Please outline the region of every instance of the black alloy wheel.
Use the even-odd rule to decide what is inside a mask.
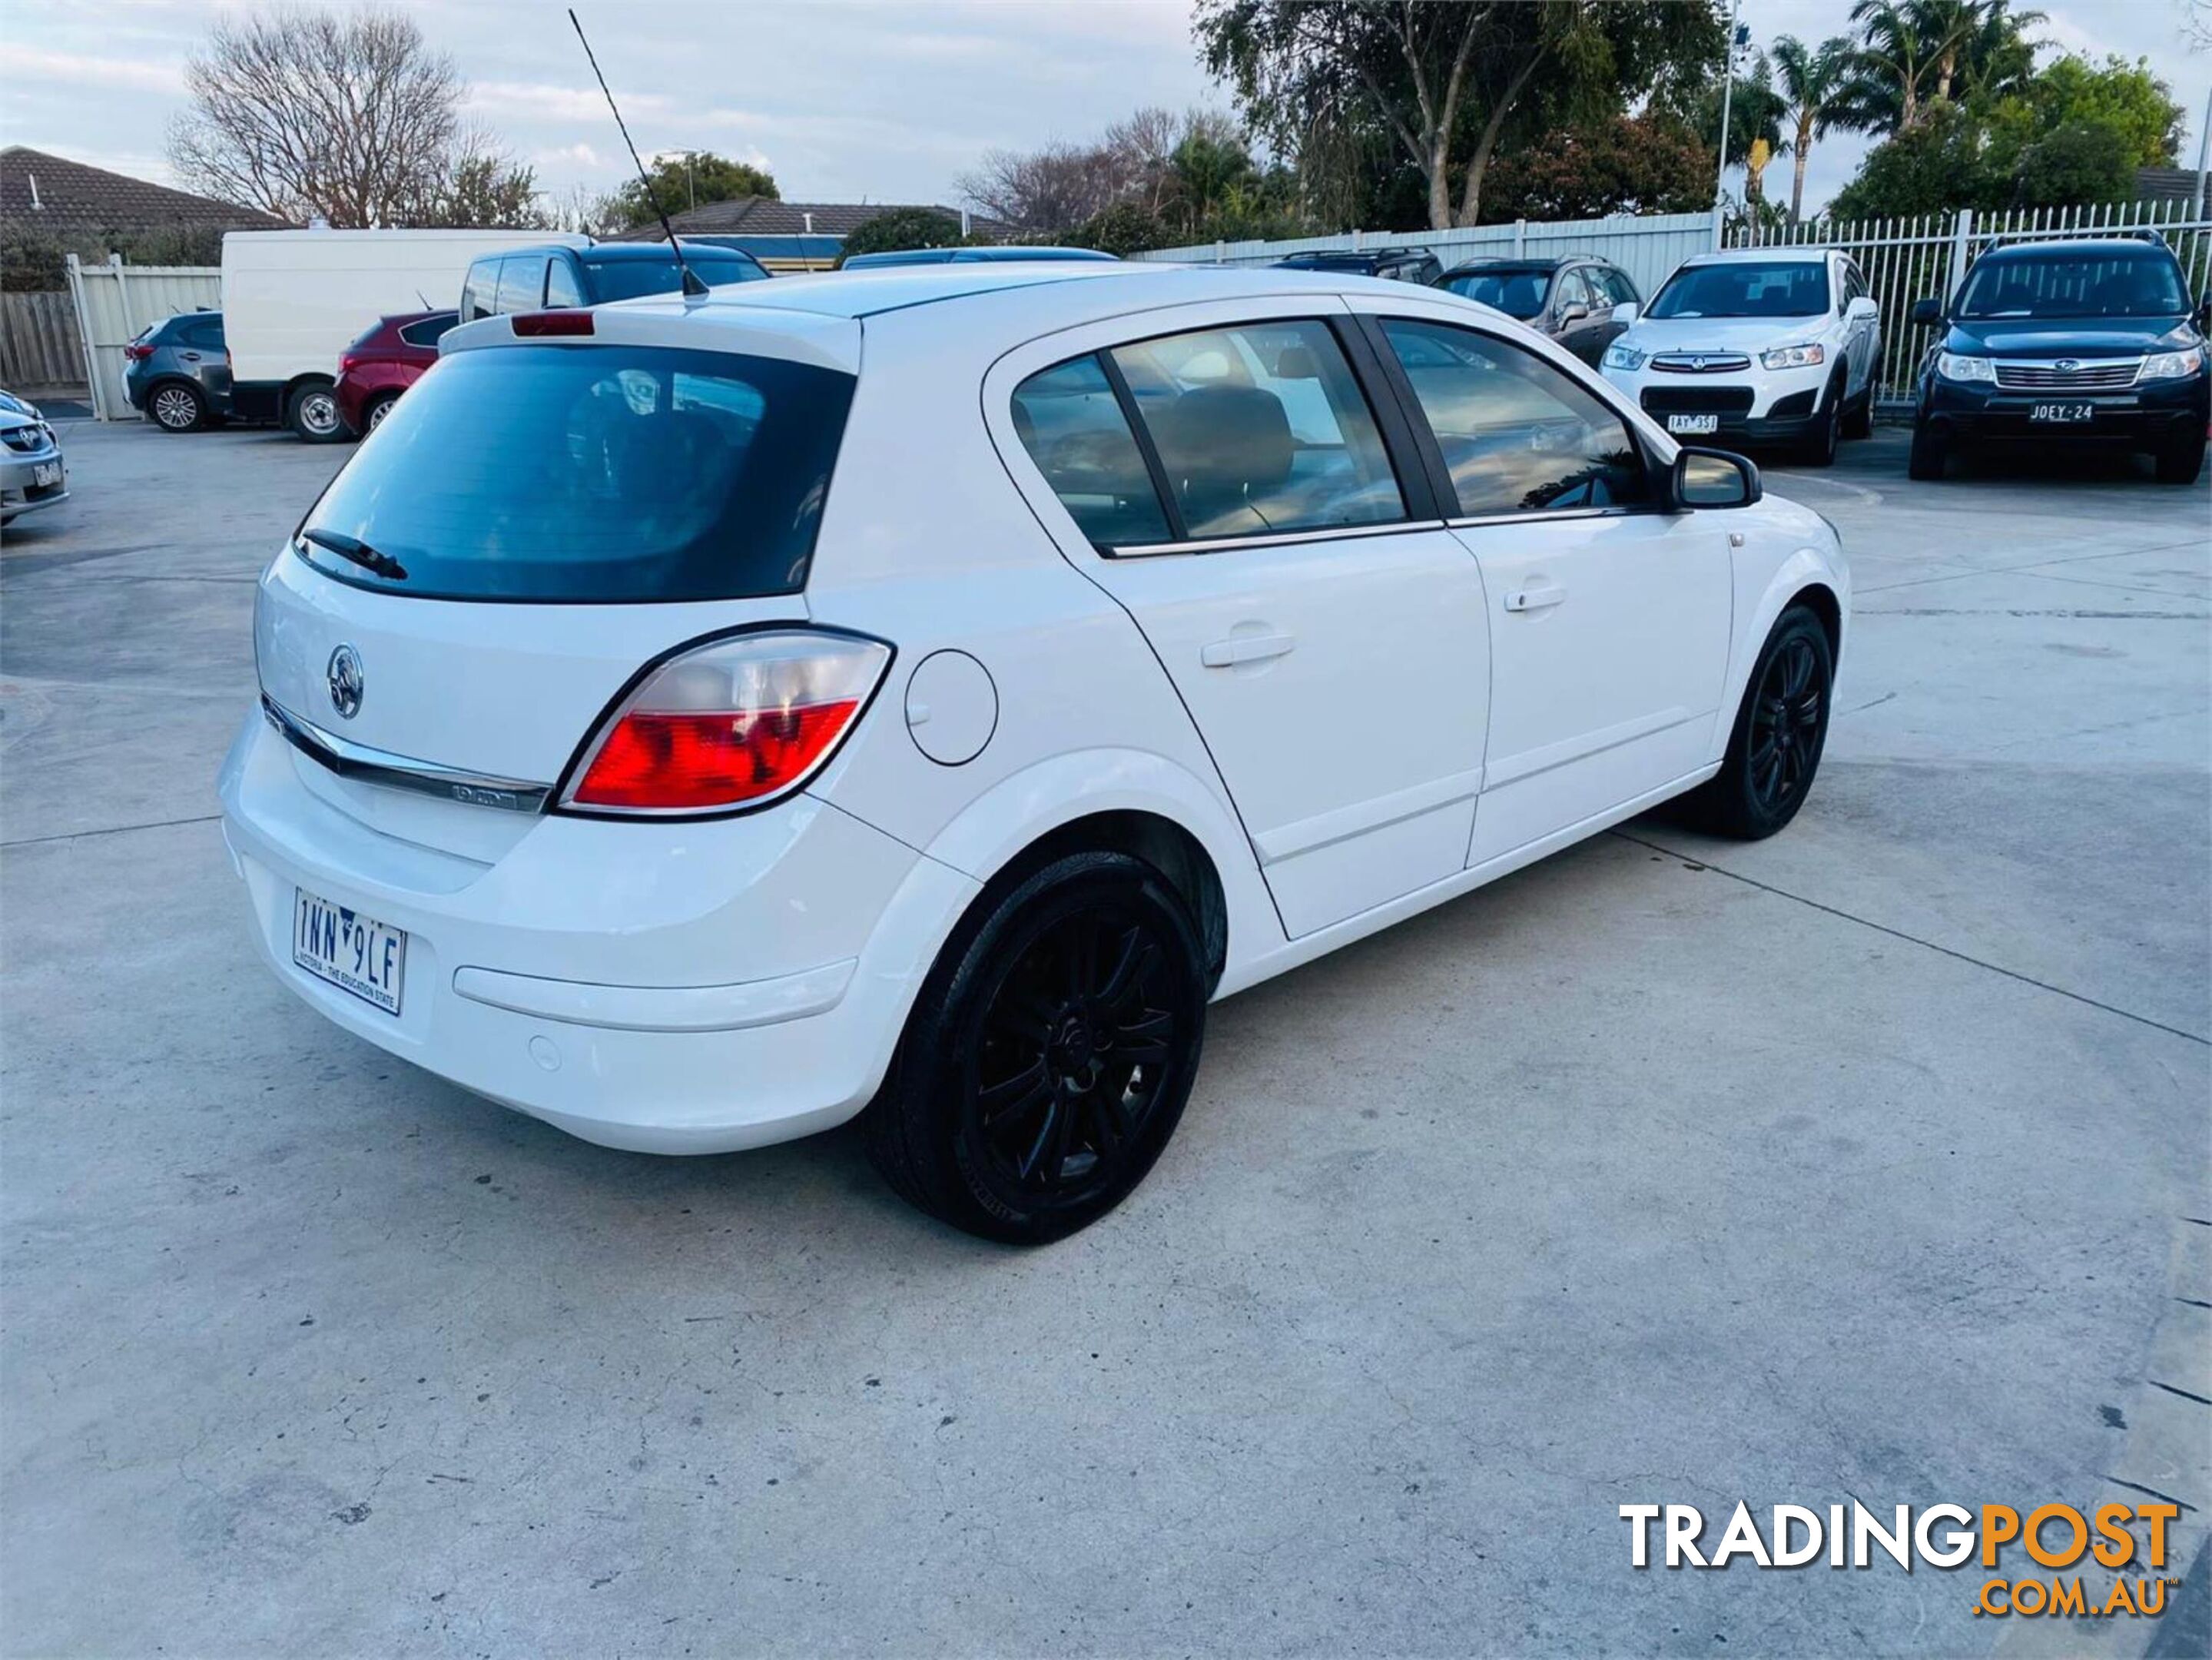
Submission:
[[[1778,619],[1755,665],[1718,774],[1683,800],[1686,815],[1701,828],[1740,839],[1759,839],[1773,834],[1790,822],[1806,799],[1824,751],[1832,680],[1832,651],[1825,626],[1809,608],[1793,605]]]
[[[870,1152],[897,1192],[927,1212],[971,1233],[1006,1243],[1040,1243],[1066,1236],[1107,1213],[1144,1178],[1180,1121],[1200,1055],[1207,986],[1196,933],[1179,895],[1148,865],[1122,854],[1079,853],[1054,860],[1027,877],[955,935],[919,1000],[891,1077],[868,1113]]]
[[[1809,781],[1817,757],[1814,744],[1823,731],[1826,712],[1825,688],[1811,641],[1800,633],[1787,640],[1768,661],[1753,704],[1749,759],[1751,791],[1761,809],[1771,815],[1793,809]]]
[[[1811,435],[1804,441],[1800,459],[1802,464],[1821,468],[1833,464],[1843,432],[1844,383],[1840,380],[1833,383],[1816,418],[1818,423]]]

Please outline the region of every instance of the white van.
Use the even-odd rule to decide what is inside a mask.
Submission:
[[[530,245],[589,246],[591,238],[535,230],[319,229],[228,233],[222,240],[222,310],[232,373],[233,413],[239,418],[282,421],[308,441],[328,442],[348,436],[333,391],[341,354],[362,330],[385,315],[449,307],[471,262],[483,253]]]

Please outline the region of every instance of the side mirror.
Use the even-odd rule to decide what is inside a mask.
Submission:
[[[1686,446],[1680,450],[1672,473],[1674,503],[1680,508],[1735,508],[1754,504],[1763,497],[1763,488],[1758,467],[1748,459],[1730,452]]]
[[[1847,308],[1846,316],[1849,320],[1879,319],[1879,307],[1870,296],[1861,295],[1852,299]]]
[[[2208,290],[2200,300],[2194,319],[2200,332],[2212,331],[2212,290]]]
[[[1942,307],[1941,299],[1935,297],[1926,297],[1915,301],[1910,313],[1911,322],[1917,326],[1925,327],[1937,325],[1942,319]]]
[[[1588,307],[1577,302],[1567,305],[1558,313],[1557,326],[1565,328],[1587,319],[1589,313]]]
[[[1616,303],[1613,312],[1612,320],[1616,324],[1625,326],[1634,323],[1642,313],[1639,302],[1631,301]]]

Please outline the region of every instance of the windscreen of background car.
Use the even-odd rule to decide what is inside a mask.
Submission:
[[[1551,275],[1549,270],[1491,270],[1448,276],[1441,285],[1455,294],[1492,307],[1519,319],[1534,318],[1543,309]]]
[[[672,260],[611,260],[589,264],[589,278],[596,301],[602,303],[681,290],[681,275]],[[751,259],[687,250],[684,256],[691,269],[711,288],[759,280],[768,273]]]
[[[1968,319],[2031,319],[2068,317],[2149,317],[2182,315],[2190,310],[2179,266],[2171,257],[2149,252],[2024,258],[1979,264],[1966,283],[1957,315]]]
[[[774,359],[650,348],[540,345],[465,351],[441,359],[399,402],[306,517],[295,551],[335,579],[396,593],[436,599],[611,603],[746,598],[797,592],[803,585],[854,382],[844,373]],[[317,530],[363,544],[406,573],[383,575],[304,538]]]
[[[1730,262],[1682,267],[1672,276],[1654,299],[1646,314],[1654,319],[1747,318],[1790,318],[1824,315],[1831,308],[1826,262]]]

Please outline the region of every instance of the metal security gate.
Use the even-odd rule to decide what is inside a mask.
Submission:
[[[2212,284],[2212,214],[2190,212],[2189,204],[2168,201],[1978,213],[1973,210],[1912,218],[1842,222],[1818,220],[1778,228],[1743,223],[1729,228],[1729,246],[1832,246],[1853,256],[1881,308],[1882,347],[1876,395],[1878,404],[1896,408],[1911,404],[1914,375],[1929,337],[1911,324],[1911,307],[1920,298],[1953,296],[1973,259],[1988,248],[2003,242],[2155,233],[2172,249],[2182,265],[2190,295],[2203,295]]]

